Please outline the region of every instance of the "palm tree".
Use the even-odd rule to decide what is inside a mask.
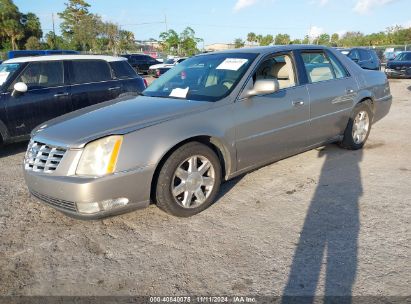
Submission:
[[[253,32],[249,32],[251,33],[248,33],[247,37],[247,41],[251,44],[253,44],[256,40],[256,34]]]

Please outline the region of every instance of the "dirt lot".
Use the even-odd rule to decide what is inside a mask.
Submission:
[[[331,145],[281,161],[224,184],[218,202],[203,213],[188,219],[181,219],[169,216],[153,206],[147,209],[105,220],[85,222],[69,218],[31,198],[24,184],[21,165],[25,143],[0,149],[0,295],[125,295],[250,294],[281,295],[284,291],[288,294],[373,295],[409,295],[411,283],[410,245],[411,191],[411,80],[392,80],[391,85],[394,101],[390,115],[374,126],[365,149],[361,151],[346,151]]]

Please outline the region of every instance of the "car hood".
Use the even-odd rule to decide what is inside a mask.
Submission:
[[[387,68],[391,68],[402,67],[402,66],[407,67],[411,67],[411,61],[396,61],[395,60],[387,62]]]
[[[173,67],[175,65],[173,64],[155,64],[157,65],[153,65],[148,68],[151,69],[156,69],[169,67]]]
[[[211,102],[196,101],[181,99],[162,98],[142,96],[117,99],[99,104],[76,111],[48,121],[36,128],[32,133],[36,141],[44,142],[74,148],[78,148],[82,147],[87,143],[98,138],[113,134],[124,134],[154,125],[159,123],[195,112],[206,110],[212,106]]]

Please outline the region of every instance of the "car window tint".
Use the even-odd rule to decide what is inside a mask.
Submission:
[[[359,54],[357,50],[352,50],[348,55],[348,57],[352,59],[359,60]]]
[[[293,63],[292,58],[288,55],[278,55],[263,61],[260,65],[253,76],[254,81],[262,79],[270,79],[278,81],[279,87],[281,89],[292,87],[296,85]]]
[[[336,78],[343,78],[349,76],[348,72],[346,70],[343,66],[342,64],[332,53],[328,52],[327,53],[328,57],[329,57],[333,68],[335,73]]]
[[[360,58],[360,60],[365,61],[365,60],[369,60],[371,59],[370,52],[366,50],[359,50]]]
[[[130,65],[127,61],[113,61],[115,62],[110,62],[110,66],[111,66],[115,77],[120,79],[136,77],[137,75],[133,68]]]
[[[379,59],[379,58],[376,52],[374,51],[370,51],[370,54],[373,60],[378,61]]]
[[[52,61],[48,62],[33,62],[28,65],[21,74],[13,83],[23,82],[27,85],[28,89],[37,89],[51,87],[59,86],[64,84],[63,73],[63,61]]]
[[[330,62],[323,52],[310,52],[304,53],[304,51],[301,55],[304,63],[308,78],[311,83],[330,80],[335,78],[334,73],[332,66]]]
[[[106,81],[111,79],[111,72],[107,62],[100,60],[77,60],[72,62],[72,74],[71,72],[72,79],[72,83],[76,84],[85,83],[95,82]]]

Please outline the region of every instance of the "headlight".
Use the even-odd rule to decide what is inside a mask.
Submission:
[[[86,145],[82,154],[78,165],[76,171],[76,175],[97,176],[103,176],[115,172],[118,155],[120,150],[123,138],[122,136],[110,136],[92,142]]]

